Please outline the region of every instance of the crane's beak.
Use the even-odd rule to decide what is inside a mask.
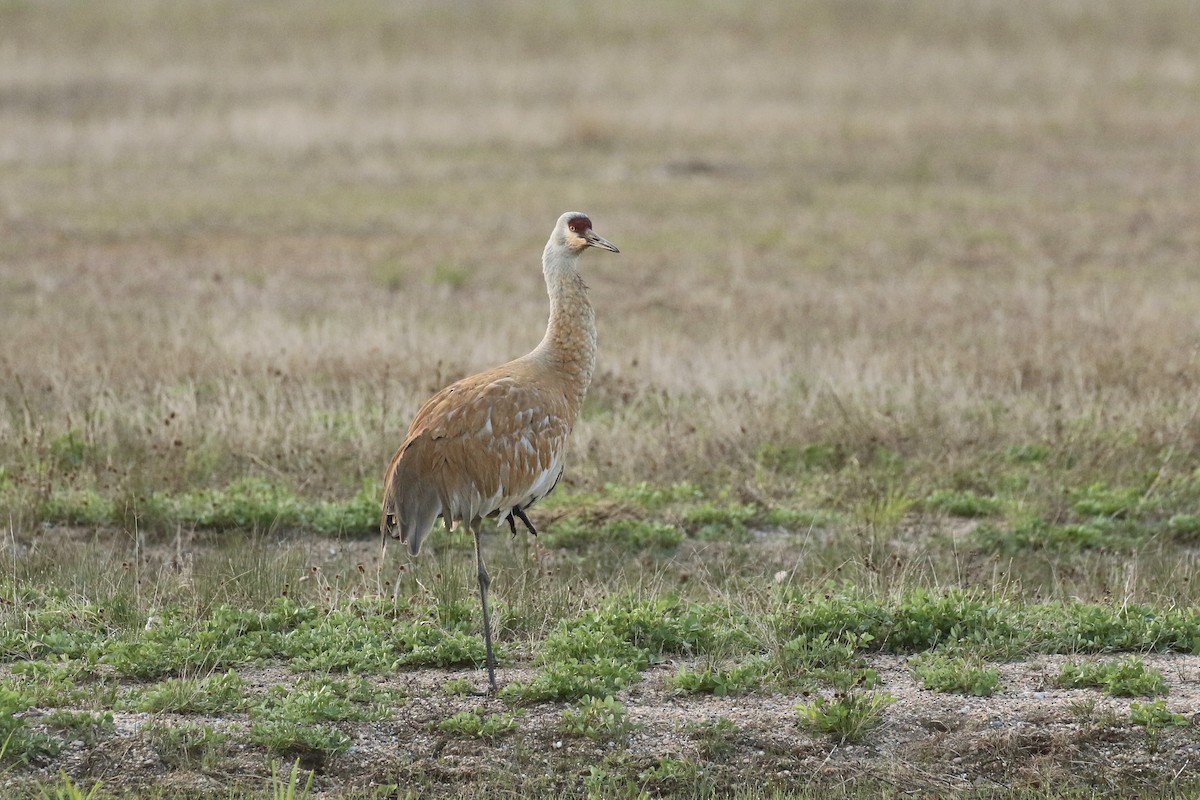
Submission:
[[[601,237],[589,229],[585,235],[585,239],[588,245],[594,247],[599,247],[615,253],[620,253],[619,249],[615,245]]]

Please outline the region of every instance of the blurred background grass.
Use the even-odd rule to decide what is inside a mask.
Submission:
[[[137,503],[139,498],[262,478],[314,499],[348,499],[376,480],[418,403],[445,382],[526,351],[538,340],[547,314],[537,254],[561,210],[584,209],[623,254],[583,264],[600,317],[599,373],[575,439],[568,488],[685,481],[754,498],[851,510],[893,493],[918,500],[937,488],[1000,493],[1053,518],[1067,488],[1100,482],[1149,490],[1175,481],[1191,503],[1199,452],[1200,232],[1200,21],[1192,2],[964,2],[566,3],[35,3],[0,1],[0,478],[11,527],[32,526],[50,493],[81,488]],[[1010,453],[1046,447],[1046,470],[1011,482]]]

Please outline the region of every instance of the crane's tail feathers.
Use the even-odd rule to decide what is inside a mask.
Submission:
[[[442,503],[435,492],[423,492],[412,486],[404,487],[393,482],[385,487],[380,524],[381,545],[386,544],[386,539],[389,534],[407,544],[409,552],[414,556],[418,554],[423,541],[442,512]]]

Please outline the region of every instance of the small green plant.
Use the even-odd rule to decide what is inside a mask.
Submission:
[[[1129,522],[1120,522],[1111,517],[1097,516],[1078,523],[1052,524],[1040,519],[1020,521],[1009,529],[991,524],[982,524],[971,534],[977,546],[984,551],[1012,555],[1027,551],[1046,551],[1061,554],[1103,549],[1122,552],[1129,551],[1145,537],[1145,529]]]
[[[638,665],[617,657],[602,657],[585,660],[571,659],[557,660],[549,664],[529,682],[514,682],[502,688],[498,694],[501,698],[515,702],[523,703],[558,700],[577,700],[581,698],[606,696],[633,683],[639,674]]]
[[[684,514],[683,521],[684,528],[694,537],[703,541],[728,541],[739,542],[746,541],[749,535],[749,527],[762,511],[757,505],[726,502],[705,501],[688,509]]]
[[[1200,515],[1194,514],[1176,514],[1168,520],[1167,527],[1175,538],[1182,542],[1194,542],[1200,539]]]
[[[1134,702],[1130,704],[1130,719],[1133,724],[1144,727],[1146,734],[1146,746],[1148,751],[1153,754],[1158,752],[1163,731],[1168,728],[1189,726],[1190,722],[1185,715],[1171,711],[1166,707],[1165,700],[1160,698],[1146,703]]]
[[[361,680],[350,683],[326,677],[317,677],[301,681],[290,689],[280,686],[272,687],[265,696],[251,711],[251,717],[300,723],[332,721],[361,721],[382,719],[390,713],[386,703],[380,700],[367,683],[365,692]]]
[[[1073,701],[1067,704],[1068,710],[1082,721],[1089,721],[1095,717],[1097,706],[1097,701],[1093,698],[1085,698],[1087,699]]]
[[[76,785],[64,771],[60,770],[57,782],[42,790],[42,800],[92,800],[97,797],[102,786],[102,782],[98,781],[89,788],[85,789]]]
[[[707,666],[697,670],[681,667],[672,680],[676,692],[683,694],[703,693],[717,696],[738,695],[753,691],[763,683],[768,664],[765,659],[755,658],[741,664],[726,668],[721,666]]]
[[[473,689],[471,682],[464,678],[453,678],[446,681],[442,687],[442,691],[446,694],[452,696],[463,696],[469,694]]]
[[[307,771],[307,777],[301,786],[300,781],[302,772],[299,759],[295,759],[287,776],[279,776],[277,764],[273,761],[271,767],[271,794],[272,800],[296,800],[311,797],[311,788],[314,778],[314,771]]]
[[[705,783],[702,768],[696,762],[664,755],[654,766],[640,772],[638,776],[640,787],[657,795],[688,790],[698,795],[709,787],[700,785]]]
[[[44,660],[20,661],[11,665],[12,675],[21,677],[20,685],[35,705],[43,707],[95,705],[112,706],[117,702],[117,682],[103,677],[97,678],[93,665],[89,665],[84,659],[74,659],[64,655]],[[61,639],[70,638],[49,633],[38,637],[43,640],[60,639],[58,645],[71,649],[85,646],[82,641],[69,644]]]
[[[631,777],[609,770],[602,766],[591,765],[583,779],[583,787],[585,791],[587,800],[608,800],[608,798],[619,798],[633,800],[650,800],[650,793],[640,788]]]
[[[840,690],[847,690],[853,687],[871,688],[879,683],[879,675],[867,665],[863,652],[871,646],[875,636],[869,633],[855,633],[847,631],[837,634],[825,630],[811,635],[801,635],[787,641],[778,648],[771,662],[771,669],[779,683],[790,688],[814,689],[824,684]]]
[[[501,690],[500,697],[519,702],[554,700],[577,700],[584,697],[603,697],[613,694],[632,683],[642,670],[667,653],[688,653],[712,644],[715,638],[738,638],[739,625],[728,612],[697,604],[689,604],[671,596],[648,600],[627,596],[616,596],[599,608],[590,610],[575,619],[562,621],[544,642],[540,657],[545,666],[531,681],[513,683]]]
[[[798,476],[808,472],[829,472],[838,470],[845,464],[846,458],[840,446],[816,443],[803,446],[763,443],[756,452],[756,460],[764,468],[783,475]]]
[[[438,730],[451,735],[492,740],[515,730],[520,726],[512,714],[496,713],[484,715],[480,709],[471,711],[463,710],[437,724]]]
[[[892,627],[887,636],[888,648],[898,651],[921,651],[939,647],[966,645],[979,654],[1006,655],[1022,647],[1022,635],[1013,602],[1004,597],[960,589],[938,591],[919,587],[904,594],[892,614]]]
[[[1050,456],[1052,451],[1049,445],[1042,443],[1031,443],[1022,445],[1015,445],[1008,448],[1004,454],[1006,461],[1017,464],[1034,464],[1046,461]]]
[[[915,676],[923,689],[946,693],[967,694],[978,696],[989,696],[995,693],[1000,685],[997,669],[982,666],[976,661],[967,657],[938,653],[929,653],[909,659]]]
[[[737,725],[730,719],[726,717],[720,717],[714,721],[692,722],[685,727],[685,731],[696,741],[701,756],[707,760],[716,760],[726,757],[732,752],[738,731]]]
[[[89,441],[86,432],[71,428],[49,442],[49,452],[56,466],[65,473],[71,473],[76,471],[103,454],[101,448]]]
[[[1002,503],[997,498],[990,496],[981,496],[970,490],[938,490],[931,493],[924,502],[926,509],[941,511],[954,517],[973,518],[993,516],[1000,513],[1002,509]]]
[[[223,757],[228,735],[216,730],[210,726],[191,722],[185,722],[174,725],[155,723],[149,725],[146,730],[155,749],[164,763],[174,767],[186,769],[196,767],[211,768],[219,764]]]
[[[1142,500],[1142,490],[1130,487],[1120,488],[1111,488],[1102,482],[1098,482],[1071,490],[1072,509],[1079,515],[1085,517],[1123,517],[1136,510]]]
[[[40,516],[47,521],[59,522],[76,525],[95,526],[115,523],[120,519],[115,503],[111,499],[89,490],[63,490],[55,492],[46,499],[39,510]]]
[[[1114,696],[1153,696],[1166,694],[1168,690],[1165,680],[1159,671],[1146,667],[1142,660],[1136,657],[1128,657],[1116,661],[1092,663],[1081,663],[1069,662],[1062,665],[1056,680],[1057,684],[1065,688],[1101,688],[1108,694]]]
[[[688,482],[679,482],[667,485],[658,485],[643,481],[633,484],[605,483],[603,495],[613,502],[628,503],[647,511],[657,511],[671,504],[693,502],[703,498],[704,492],[698,485]]]
[[[812,732],[833,737],[840,743],[856,743],[881,723],[886,708],[896,700],[889,695],[872,692],[849,692],[836,694],[832,699],[819,696],[807,703],[797,705],[801,726]]]
[[[292,721],[267,720],[252,724],[249,731],[250,739],[274,754],[283,755],[318,764],[333,756],[339,755],[349,748],[351,741],[349,736],[334,727],[322,725],[303,724]]]
[[[329,757],[339,755],[350,746],[350,737],[338,729],[318,722],[375,720],[384,718],[390,712],[382,703],[367,704],[357,703],[355,698],[362,699],[361,683],[349,683],[325,677],[304,680],[290,689],[280,686],[273,687],[250,711],[253,723],[250,729],[250,738],[274,754],[303,758],[306,762],[322,763]]]
[[[902,489],[894,487],[881,494],[873,495],[859,503],[854,513],[864,525],[875,531],[893,531],[916,502]]]
[[[112,731],[115,726],[112,711],[99,712],[77,711],[66,709],[55,709],[46,716],[45,721],[49,727],[71,732],[72,737],[83,741],[88,744],[94,744],[102,733]]]
[[[1170,711],[1166,706],[1166,700],[1159,698],[1148,702],[1139,702],[1135,701],[1130,704],[1130,719],[1133,724],[1144,727],[1149,730],[1170,727],[1184,727],[1190,725],[1189,719],[1183,714]]]
[[[467,283],[471,273],[469,269],[462,265],[450,262],[442,262],[435,265],[431,277],[432,283],[443,285],[451,289],[456,290],[463,288]]]
[[[21,690],[0,682],[0,760],[8,762],[24,762],[40,756],[57,754],[62,745],[58,740],[30,729],[25,718],[18,715],[32,707],[32,699]]]
[[[630,721],[623,705],[610,695],[603,698],[587,697],[580,701],[575,708],[563,710],[561,721],[561,727],[564,734],[595,739],[611,739],[626,736],[639,727]]]
[[[225,673],[211,676],[203,680],[187,679],[169,679],[146,689],[136,701],[134,706],[140,711],[208,714],[237,711],[245,707],[246,701],[243,695],[244,682],[233,669]]]

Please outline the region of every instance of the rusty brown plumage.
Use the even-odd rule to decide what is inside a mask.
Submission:
[[[533,531],[523,512],[551,491],[563,472],[566,442],[580,411],[595,365],[596,334],[594,316],[583,281],[575,267],[579,255],[590,246],[618,252],[617,248],[593,232],[588,216],[572,211],[560,217],[543,252],[543,270],[552,309],[544,338],[533,351],[508,363],[461,380],[439,391],[419,409],[385,474],[380,530],[385,544],[388,533],[406,543],[415,556],[439,517],[448,529],[456,522],[466,523],[474,532],[490,690],[496,691],[487,594],[489,579],[482,558],[480,538],[482,520],[491,516],[510,521],[515,514]]]

